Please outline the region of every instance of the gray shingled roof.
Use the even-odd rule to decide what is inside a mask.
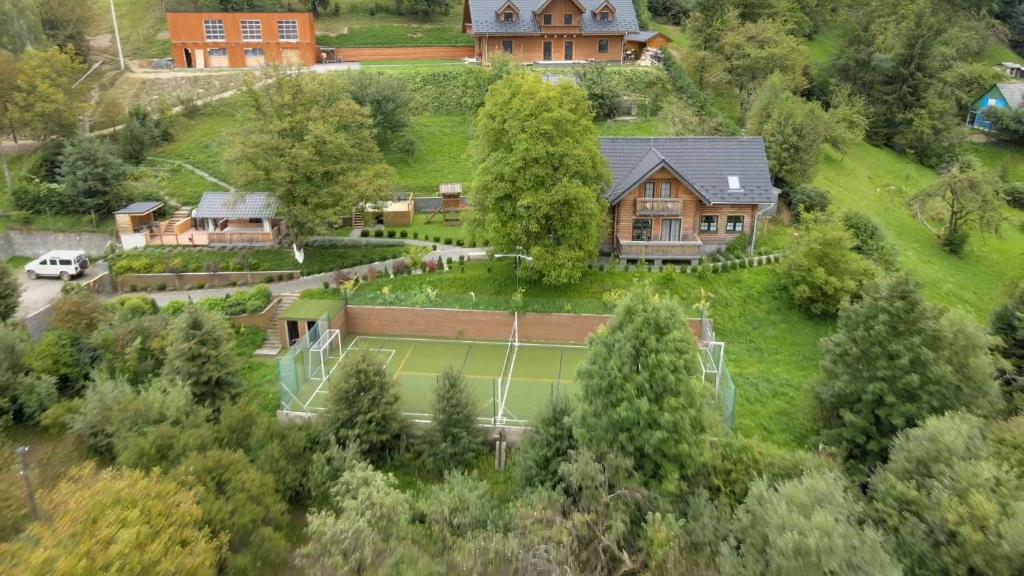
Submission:
[[[271,218],[275,216],[277,205],[276,198],[270,193],[263,192],[253,193],[223,192],[205,192],[202,197],[199,204],[194,213],[195,218],[225,218],[238,219],[261,218]]]
[[[125,207],[115,212],[115,214],[140,215],[154,211],[164,206],[164,202],[154,201],[141,201],[132,203]]]
[[[545,3],[544,0],[512,0],[520,13],[520,17],[514,22],[499,21],[497,11],[505,5],[508,0],[469,0],[469,6],[474,35],[526,35],[542,34],[534,11]],[[626,34],[640,31],[633,5],[631,0],[607,0],[615,9],[615,16],[611,21],[601,22],[595,19],[593,11],[605,3],[605,0],[578,0],[586,9],[582,16],[581,27],[581,34]],[[560,15],[555,14],[555,25],[560,22]]]
[[[1018,83],[1002,83],[996,84],[1007,101],[1009,108],[1014,109],[1021,108],[1024,104],[1024,82]]]
[[[614,205],[653,172],[664,167],[689,184],[708,204],[766,204],[777,202],[777,193],[772,184],[763,140],[759,137],[678,137],[674,138],[602,138],[600,142],[603,154],[613,175],[613,184],[605,196]],[[739,177],[740,190],[729,190],[728,176]]]
[[[646,43],[656,36],[661,33],[654,31],[639,31],[639,32],[628,34],[625,38],[625,40],[631,42]]]

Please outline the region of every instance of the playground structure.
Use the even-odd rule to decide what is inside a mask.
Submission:
[[[447,226],[458,226],[462,225],[461,212],[468,207],[462,196],[462,187],[461,183],[449,183],[447,184],[441,184],[439,190],[442,201],[439,207],[432,211],[425,221],[429,224],[440,212],[443,216],[442,223]]]

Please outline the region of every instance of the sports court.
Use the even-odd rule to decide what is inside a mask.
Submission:
[[[478,418],[489,423],[495,421],[513,426],[526,424],[537,415],[555,391],[572,395],[577,394],[576,371],[586,356],[586,346],[368,336],[350,336],[341,340],[338,354],[327,352],[321,368],[321,354],[315,352],[296,355],[296,375],[306,374],[307,383],[302,383],[292,398],[281,398],[288,410],[316,412],[325,408],[330,382],[344,365],[345,358],[356,351],[366,351],[378,357],[398,386],[401,411],[411,418],[428,420],[433,389],[442,370],[449,365],[462,371],[476,400]],[[320,375],[329,374],[322,382]]]

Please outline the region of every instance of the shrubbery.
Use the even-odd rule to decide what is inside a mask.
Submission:
[[[247,271],[283,271],[299,269],[303,275],[320,273],[400,257],[406,252],[403,246],[366,246],[362,247],[306,247],[304,263],[300,264],[295,260],[292,250],[285,248],[260,249],[245,251],[234,251],[196,248],[174,249],[148,248],[119,253],[110,258],[111,270],[114,275],[164,273],[211,272],[214,266],[218,272]]]
[[[219,312],[227,316],[237,316],[247,314],[257,314],[268,306],[273,296],[269,288],[264,285],[260,285],[248,291],[239,291],[226,295],[222,298],[208,298],[200,301],[199,306],[207,310]]]
[[[831,194],[826,190],[808,185],[801,185],[785,190],[783,194],[783,198],[792,211],[797,220],[809,213],[823,212],[829,208],[831,204]]]

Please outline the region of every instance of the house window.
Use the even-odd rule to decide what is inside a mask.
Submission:
[[[700,226],[700,231],[705,232],[716,233],[718,230],[718,216],[703,216]]]
[[[731,233],[739,233],[743,232],[744,226],[744,216],[728,216],[726,224],[726,232]]]
[[[544,14],[543,17],[543,24],[547,26],[553,25],[552,24],[552,15],[550,14]]]
[[[644,198],[655,198],[655,182],[644,182]]]
[[[552,42],[548,41],[543,42],[543,60],[548,61],[552,60]]]
[[[241,20],[241,25],[242,41],[262,41],[262,33],[261,22],[258,20]]]
[[[988,98],[987,101],[986,107],[998,107],[998,100],[994,98]]]
[[[633,219],[632,238],[633,241],[650,241],[652,237],[652,219]]]
[[[298,29],[296,20],[282,20],[277,22],[278,32],[279,41],[298,41]]]
[[[514,20],[514,14],[512,11],[508,11],[503,13],[503,20],[506,22],[513,22]]]
[[[675,218],[671,219],[662,219],[661,237],[661,241],[676,242],[680,241],[681,227],[681,219]]]
[[[245,57],[264,57],[264,50],[261,48],[246,48],[244,51]]]
[[[672,198],[672,187],[671,182],[660,182],[660,198]]]
[[[599,14],[599,21],[604,22],[606,22],[610,20],[610,13],[607,11],[601,11]]]
[[[598,42],[598,53],[608,53],[608,40],[604,39],[600,39]]]
[[[227,57],[227,48],[210,48],[208,52],[209,57]]]
[[[513,40],[503,40],[501,44],[502,48],[502,52],[508,54],[512,54],[513,50]]]
[[[573,25],[573,15],[571,14],[565,14],[563,20],[564,25],[569,26]]]
[[[224,25],[223,20],[204,20],[204,33],[206,41],[223,41],[225,37]]]

